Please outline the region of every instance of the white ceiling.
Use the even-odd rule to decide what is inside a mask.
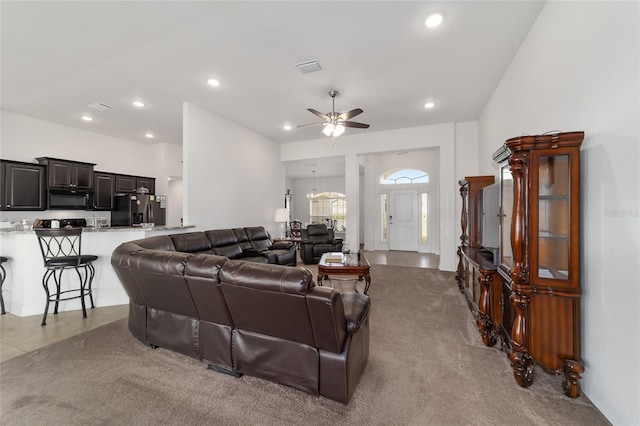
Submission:
[[[339,112],[360,106],[365,112],[353,120],[371,124],[369,130],[347,129],[349,133],[368,132],[448,122],[476,120],[545,2],[507,1],[428,2],[424,1],[272,1],[250,2],[195,1],[74,1],[52,2],[2,1],[0,5],[1,33],[1,109],[142,143],[182,143],[182,103],[189,101],[281,143],[321,138],[321,127],[298,129],[294,126],[321,121],[305,109],[312,108],[325,112],[331,111],[330,89],[339,90],[336,107]],[[324,69],[304,75],[293,64],[317,58]],[[423,23],[429,12],[443,12],[444,23],[436,29],[427,29]],[[87,107],[96,101],[113,107],[104,113]],[[213,76],[222,82],[218,88],[209,87],[205,81]],[[135,109],[130,103],[137,98],[147,103],[144,109]],[[90,113],[94,122],[80,121],[80,115]],[[431,111],[422,107],[427,100],[437,103]],[[295,127],[290,132],[281,128],[286,121]],[[157,135],[152,141],[143,136],[147,131]]]

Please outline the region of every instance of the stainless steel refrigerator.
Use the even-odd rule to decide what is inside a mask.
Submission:
[[[111,213],[111,226],[134,226],[146,223],[152,223],[156,225],[166,225],[166,200],[165,196],[146,194],[116,194],[114,197],[114,208]]]

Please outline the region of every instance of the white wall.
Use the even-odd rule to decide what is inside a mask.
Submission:
[[[462,199],[459,193],[459,187],[458,182],[468,176],[475,176],[479,175],[479,163],[482,159],[479,155],[478,126],[478,122],[472,122],[456,123],[456,145],[455,166],[456,194],[457,194],[455,206],[456,228],[456,244],[460,243],[459,238],[462,232],[460,219],[462,212]]]
[[[452,122],[438,125],[408,128],[390,131],[366,132],[355,134],[346,134],[336,139],[333,144],[325,138],[310,141],[281,144],[280,157],[282,161],[290,161],[329,157],[342,156],[347,160],[376,153],[391,152],[439,147],[440,177],[439,199],[440,205],[440,269],[451,271],[455,270],[456,236],[455,214],[456,183],[455,178],[455,127]],[[359,201],[353,206],[348,203],[347,210],[355,215],[355,236],[348,224],[346,240],[351,247],[359,247],[361,234],[358,229]],[[365,202],[364,235],[375,226],[377,214],[370,202]],[[356,200],[360,200],[360,195],[365,196],[365,201],[374,199],[366,185],[366,180],[373,178],[365,173],[365,183],[364,194],[357,194]],[[359,161],[351,161],[354,170],[345,170],[348,173],[359,176]],[[350,196],[347,185],[347,201]]]
[[[279,225],[273,221],[276,208],[282,207],[285,190],[284,167],[279,158],[280,148],[276,142],[205,110],[194,104],[186,102],[183,108],[184,198],[184,225],[194,225],[200,230],[249,226],[264,226],[274,235],[279,234]]]
[[[117,173],[156,177],[156,194],[166,194],[168,176],[182,176],[182,156],[181,147],[163,143],[157,144],[143,144],[104,135],[81,129],[61,125],[0,110],[0,158],[7,160],[34,162],[35,158],[45,156],[92,163],[96,163],[95,170]],[[2,219],[12,221],[23,217],[31,219],[36,217],[43,218],[69,218],[86,216],[88,212],[64,212],[56,210],[44,212],[0,212]],[[99,216],[109,214],[95,212]]]
[[[584,392],[613,424],[640,424],[640,290],[636,270],[640,255],[640,201],[638,161],[640,157],[640,2],[559,2],[553,1],[546,4],[485,109],[479,121],[480,135],[480,171],[495,175],[497,168],[490,160],[491,155],[507,138],[524,134],[537,134],[552,130],[585,130],[581,159],[582,203],[582,357],[585,367],[581,385]]]

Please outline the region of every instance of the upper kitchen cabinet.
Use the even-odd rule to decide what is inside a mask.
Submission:
[[[41,157],[36,159],[42,164],[47,166],[47,173],[48,177],[47,181],[49,189],[93,190],[93,171],[95,164],[65,160],[47,157]]]
[[[127,193],[134,193],[136,189],[136,177],[127,175],[115,175],[115,190],[117,194],[122,192]]]
[[[155,194],[155,178],[141,177],[137,177],[137,187],[138,189],[143,187],[148,189],[149,193],[151,194]]]
[[[138,176],[126,175],[115,175],[115,189],[116,193],[135,193],[139,188],[143,187],[148,189],[148,193],[153,194],[155,193],[155,178],[142,177]]]
[[[113,206],[113,199],[115,192],[115,175],[110,173],[100,172],[96,171],[94,174],[94,210],[112,210]]]
[[[45,167],[37,164],[8,161],[2,160],[0,166],[0,210],[9,211],[13,211],[46,210],[46,204]]]

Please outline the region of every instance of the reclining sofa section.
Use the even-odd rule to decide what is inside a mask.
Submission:
[[[355,293],[341,294],[328,287],[315,286],[311,272],[303,268],[243,260],[231,260],[195,244],[199,232],[147,238],[122,244],[113,252],[111,262],[130,298],[129,329],[132,335],[148,346],[165,348],[199,359],[212,369],[237,376],[245,374],[269,380],[298,389],[313,395],[319,395],[344,403],[348,403],[362,375],[368,359],[370,301],[367,296]],[[182,252],[188,248],[194,252]]]

